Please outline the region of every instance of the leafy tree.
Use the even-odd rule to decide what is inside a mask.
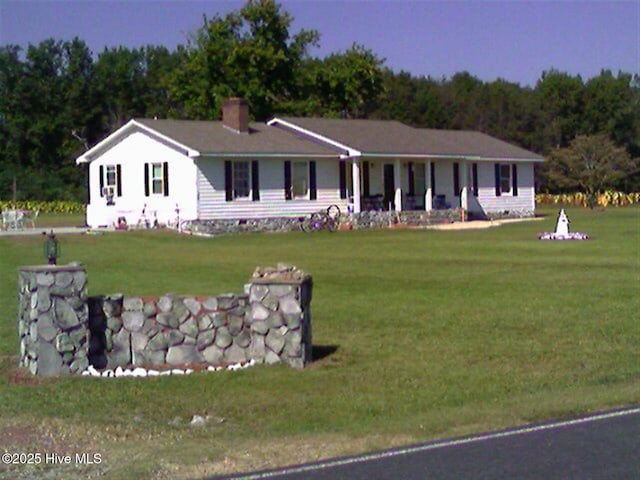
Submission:
[[[184,48],[179,48],[175,51],[171,52],[166,47],[160,46],[147,46],[142,49],[143,66],[142,70],[144,77],[144,89],[142,96],[145,111],[144,116],[152,118],[157,117],[161,118],[169,116],[178,107],[178,103],[171,97],[170,90],[170,84],[171,78],[174,73],[180,66],[185,52]]]
[[[621,72],[615,77],[609,70],[603,70],[599,76],[592,78],[585,83],[584,93],[583,130],[589,134],[603,132],[609,135],[617,144],[625,146],[631,155],[640,155],[640,87],[634,83],[632,76]]]
[[[366,117],[368,113],[372,111],[375,100],[382,90],[383,82],[383,76],[381,68],[382,61],[371,51],[355,43],[351,48],[344,52],[331,54],[323,60],[316,60],[309,62],[305,65],[306,71],[303,75],[305,82],[301,89],[302,97],[307,109],[311,106],[314,111],[308,113],[332,117],[355,118]]]
[[[568,147],[554,149],[548,158],[547,163],[549,180],[560,189],[571,191],[577,189],[586,194],[591,208],[597,205],[597,196],[606,189],[613,187],[621,180],[634,171],[636,167],[625,149],[617,146],[603,134],[589,136],[577,136]]]
[[[538,127],[542,130],[545,141],[542,150],[546,152],[555,147],[565,147],[576,135],[583,133],[581,127],[581,117],[583,109],[583,99],[584,85],[580,76],[574,76],[554,70],[543,73],[535,88],[536,94],[540,103],[541,118]]]
[[[485,110],[483,94],[483,82],[467,72],[456,73],[448,82],[443,85],[443,96],[446,109],[453,115],[449,124],[445,128],[462,129],[471,129],[485,131],[486,122],[484,121],[483,114]]]
[[[410,73],[402,71],[396,74],[387,68],[383,74],[383,84],[382,93],[379,95],[374,116],[383,119],[394,119],[412,125],[420,127],[439,128],[449,123],[451,115],[448,114],[442,99],[442,84],[430,78],[423,78],[413,77]]]
[[[232,12],[223,18],[216,16],[210,20],[205,17],[203,26],[195,34],[186,48],[184,60],[172,78],[170,90],[174,99],[182,104],[181,116],[203,119],[219,118],[221,105],[225,98],[232,96],[240,96],[247,99],[253,116],[257,119],[265,119],[277,111],[279,104],[293,101],[295,97],[295,75],[306,54],[306,49],[317,41],[318,35],[315,31],[302,30],[292,37],[289,32],[292,21],[291,15],[282,12],[280,6],[272,0],[249,0],[239,12]]]
[[[107,131],[112,131],[123,125],[133,117],[144,116],[145,110],[144,96],[147,92],[144,76],[145,71],[144,52],[139,49],[130,49],[121,47],[111,49],[107,48],[99,55],[95,65],[95,82],[102,102],[101,109],[104,116],[103,120]]]
[[[0,102],[0,196],[10,197],[14,177],[19,174],[21,160],[26,153],[26,146],[22,133],[27,127],[29,120],[21,111],[21,99],[22,93],[21,82],[25,74],[25,67],[20,58],[20,47],[12,45],[0,47]]]

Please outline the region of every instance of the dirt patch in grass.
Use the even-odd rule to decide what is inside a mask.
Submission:
[[[286,467],[292,465],[319,461],[331,458],[360,454],[365,452],[385,450],[413,443],[417,440],[410,436],[400,436],[396,435],[355,438],[343,435],[324,435],[315,437],[296,437],[280,439],[269,439],[262,442],[247,442],[238,444],[231,449],[233,453],[227,453],[218,461],[204,461],[197,464],[183,465],[168,461],[160,461],[161,469],[154,478],[161,479],[191,479],[202,478],[213,475],[223,475],[241,472],[268,470]]]
[[[31,374],[28,370],[20,368],[15,368],[8,371],[7,377],[10,384],[18,385],[35,386],[43,384],[46,381],[41,378],[39,378]]]

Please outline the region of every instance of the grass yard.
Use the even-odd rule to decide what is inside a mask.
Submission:
[[[257,265],[294,264],[314,275],[314,297],[312,302],[314,343],[325,356],[303,371],[280,367],[257,367],[243,371],[144,379],[33,378],[17,370],[17,266],[42,263],[42,237],[0,238],[0,446],[9,452],[101,453],[100,465],[17,467],[0,471],[0,478],[32,478],[50,470],[48,478],[85,478],[89,473],[110,478],[198,478],[218,473],[277,466],[504,427],[640,402],[640,207],[593,211],[567,208],[572,230],[587,232],[593,238],[585,242],[540,242],[535,234],[554,228],[557,209],[542,210],[550,215],[543,222],[525,222],[484,230],[460,231],[391,230],[306,234],[246,234],[209,239],[181,236],[168,232],[139,232],[62,236],[63,262],[80,261],[88,266],[90,294],[121,292],[143,295],[172,293],[200,295],[239,291]],[[188,421],[196,414],[211,417],[206,427],[188,427]]]
[[[85,213],[74,214],[72,213],[67,214],[43,213],[38,216],[35,227],[36,229],[40,229],[50,227],[75,226],[83,226],[85,223]],[[28,223],[27,228],[31,227]]]

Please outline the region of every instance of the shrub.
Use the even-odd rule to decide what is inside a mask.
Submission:
[[[42,213],[85,213],[85,205],[81,203],[72,201],[27,201],[0,201],[0,208],[3,209],[15,209],[13,208],[32,211],[38,210]]]
[[[581,206],[585,207],[589,205],[587,195],[581,192],[576,193],[556,194],[536,194],[536,204],[549,204],[553,205],[557,204]],[[640,193],[628,193],[613,191],[607,191],[598,195],[596,204],[603,207],[612,206],[622,207],[640,203]]]

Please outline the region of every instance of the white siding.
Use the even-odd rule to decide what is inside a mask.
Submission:
[[[90,227],[113,226],[119,217],[125,217],[128,224],[136,224],[140,218],[143,209],[146,203],[147,216],[153,219],[155,215],[161,224],[175,221],[177,204],[182,219],[196,219],[196,170],[193,160],[182,153],[141,132],[136,131],[92,161],[89,167],[90,202],[87,208],[87,222]],[[145,195],[144,163],[168,163],[169,195],[155,194]],[[114,197],[115,205],[108,207],[105,197],[100,195],[100,166],[113,165],[121,165],[121,177],[122,197]]]
[[[337,160],[316,159],[317,200],[299,199],[285,200],[284,189],[284,159],[259,159],[259,170],[260,201],[252,201],[251,198],[231,201],[226,201],[224,159],[197,159],[197,182],[199,195],[198,208],[198,218],[202,220],[215,219],[231,219],[262,218],[303,215],[324,209],[333,204],[338,205],[343,212],[347,211],[346,199],[340,199],[339,182],[339,168]]]
[[[495,195],[495,163],[491,162],[478,162],[478,179],[479,193],[478,197],[474,199],[477,203],[476,211],[480,209],[485,212],[493,212],[516,211],[525,210],[534,211],[535,207],[534,174],[534,164],[531,162],[517,162],[518,192],[517,196],[503,193],[500,197]],[[472,192],[470,192],[469,199],[473,197]],[[509,164],[509,162],[500,162],[504,164]]]

